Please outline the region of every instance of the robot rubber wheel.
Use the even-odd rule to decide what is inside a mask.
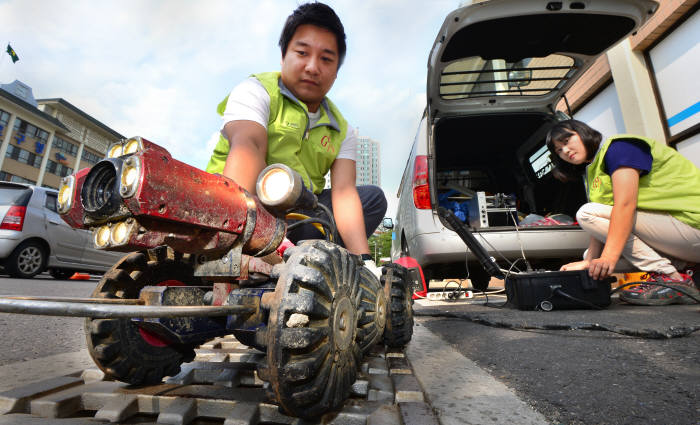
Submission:
[[[349,396],[351,388],[356,379],[358,366],[362,355],[357,340],[358,308],[361,296],[357,257],[341,247],[326,241],[314,240],[305,242],[285,252],[285,267],[279,278],[271,305],[267,339],[268,343],[266,367],[259,369],[260,377],[269,382],[269,388],[282,409],[290,415],[305,418],[315,418],[328,411],[338,409]]]
[[[129,319],[100,319],[86,318],[85,327],[88,351],[99,368],[114,379],[136,385],[160,383],[164,376],[173,376],[180,372],[180,364],[194,360],[194,345],[168,344],[154,335],[142,330]],[[149,250],[129,253],[116,263],[110,270],[105,273],[92,295],[95,298],[138,298],[140,290],[145,286],[165,285],[170,286],[199,286],[203,285],[200,279],[193,276],[193,257],[175,252],[165,246]]]
[[[405,267],[391,262],[383,267],[380,281],[383,286],[388,282],[390,283],[390,309],[384,333],[384,342],[387,346],[397,348],[403,347],[410,342],[413,332],[413,302],[411,289],[408,278],[408,271]]]

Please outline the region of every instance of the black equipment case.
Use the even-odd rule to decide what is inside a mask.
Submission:
[[[611,284],[615,279],[611,277],[603,280],[595,280],[590,277],[587,270],[571,271],[534,271],[505,274],[476,239],[466,224],[462,223],[452,212],[443,208],[438,208],[438,214],[448,222],[477,258],[482,266],[490,275],[498,278],[505,279],[505,286],[508,303],[521,310],[532,310],[539,309],[547,311],[554,309],[599,309],[609,306],[611,302],[610,296]]]

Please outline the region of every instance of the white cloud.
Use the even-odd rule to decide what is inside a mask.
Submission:
[[[20,61],[13,65],[5,58],[0,63],[0,84],[18,79],[30,85],[38,98],[62,97],[125,136],[141,135],[165,146],[177,158],[200,168],[206,167],[221,122],[215,107],[234,85],[253,72],[278,69],[280,54],[277,42],[285,18],[302,0],[278,0],[244,1],[212,0],[201,2],[178,0],[74,1],[0,0],[0,32],[20,55]],[[456,0],[425,1],[421,0],[328,0],[343,22],[347,33],[348,51],[346,61],[330,94],[351,123],[360,128],[361,133],[382,143],[382,181],[388,200],[394,198],[424,105],[427,56],[444,16],[459,4]]]

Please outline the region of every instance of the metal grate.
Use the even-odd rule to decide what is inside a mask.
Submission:
[[[528,58],[512,63],[499,59],[484,60],[478,57],[470,57],[453,62],[446,67],[441,74],[440,84],[440,94],[443,99],[453,100],[477,97],[498,95],[521,96],[545,95],[562,87],[573,75],[577,67],[573,59],[569,57],[555,54],[542,58]]]
[[[256,365],[264,360],[264,354],[239,343],[231,337],[217,339],[198,348],[195,360],[182,366],[181,373],[158,385],[135,387],[119,382],[104,380],[104,373],[95,369],[51,379],[0,393],[0,424],[9,423],[43,424],[47,422],[71,425],[111,422],[129,424],[224,424],[228,425],[287,424],[302,424],[299,419],[284,415],[267,398],[264,383],[257,377]],[[326,414],[318,423],[331,424],[438,424],[437,419],[427,403],[403,351],[396,351],[377,345],[365,357],[351,395],[340,412]]]

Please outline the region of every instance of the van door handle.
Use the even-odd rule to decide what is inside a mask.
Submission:
[[[49,223],[56,225],[60,225],[61,223],[55,220],[51,219],[50,218]]]

